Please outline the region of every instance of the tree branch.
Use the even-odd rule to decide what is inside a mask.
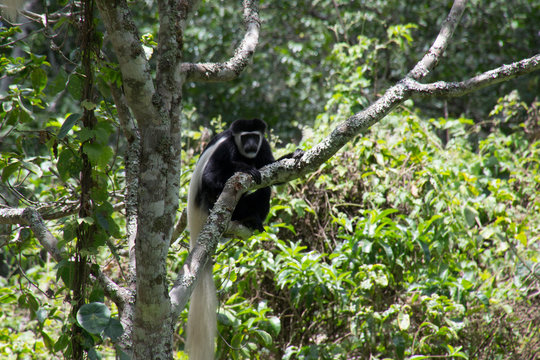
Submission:
[[[64,12],[64,10],[69,9],[69,6],[65,6],[61,9],[49,14],[40,14],[21,8],[14,8],[8,5],[0,4],[0,9],[3,12],[7,12],[8,18],[12,23],[14,25],[21,25],[14,23],[16,18],[15,13],[18,13],[27,19],[33,21],[42,25],[45,27],[50,23],[54,23],[63,18],[68,18],[72,14],[68,11]],[[23,2],[19,0],[20,4]]]
[[[125,0],[110,1],[108,0],[97,0],[96,2],[108,34],[108,38],[111,42],[119,63],[123,81],[123,86],[128,104],[132,110],[134,116],[139,124],[150,123],[155,122],[160,120],[159,114],[154,105],[155,97],[154,98],[155,91],[151,75],[151,71],[139,38],[137,28],[133,21],[129,8]]]
[[[198,238],[196,246],[190,252],[186,260],[179,273],[176,281],[169,293],[171,303],[173,319],[178,317],[182,309],[186,306],[200,270],[209,261],[210,257],[214,252],[220,237],[226,230],[233,211],[242,194],[247,190],[246,183],[253,182],[252,178],[248,175],[243,173],[238,173],[227,181],[223,191],[216,202]]]
[[[467,80],[459,82],[448,82],[440,81],[428,84],[423,84],[409,78],[404,79],[407,88],[415,94],[425,97],[436,96],[440,96],[455,97],[462,96],[476,90],[521,76],[540,69],[540,53],[530,58],[526,59],[485,72]]]
[[[39,242],[57,263],[65,259],[66,253],[64,249],[58,247],[58,242],[55,236],[49,230],[45,224],[39,212],[31,207],[22,209],[18,208],[4,208],[0,209],[0,224],[18,224],[28,226],[32,231]],[[127,290],[117,285],[114,281],[98,270],[92,269],[92,273],[98,280],[108,296],[120,307],[123,307],[129,296]]]
[[[186,75],[186,80],[215,82],[218,81],[229,81],[238,77],[245,68],[252,57],[259,40],[260,21],[258,11],[258,2],[255,0],[243,0],[243,15],[246,28],[246,32],[233,57],[225,63],[183,63],[180,70]]]
[[[184,209],[181,214],[178,220],[174,226],[174,229],[171,238],[171,244],[175,242],[180,236],[185,229],[187,225],[187,211],[188,210]]]
[[[115,283],[112,279],[107,276],[102,272],[92,267],[90,270],[92,275],[97,279],[103,289],[105,294],[116,304],[119,309],[119,311],[123,313],[126,305],[131,303],[134,300],[130,300],[134,297],[134,291],[125,288]]]
[[[140,169],[140,164],[139,160],[141,143],[139,131],[132,117],[124,96],[120,89],[112,84],[111,91],[116,107],[121,128],[128,143],[125,162],[126,174],[126,195],[125,199],[126,217],[126,233],[128,240],[129,261],[128,270],[128,279],[129,287],[133,290],[135,286],[136,270],[135,241],[137,233],[138,181],[138,176]]]
[[[0,209],[0,224],[19,224],[29,226],[40,243],[53,258],[57,262],[61,261],[64,257],[65,253],[64,249],[58,247],[58,241],[47,228],[41,216],[38,211],[31,207],[23,209],[17,208],[6,208]]]
[[[467,0],[455,0],[449,14],[443,23],[440,31],[436,39],[422,59],[417,63],[413,69],[409,72],[408,77],[417,80],[424,78],[438,63],[448,45],[451,38],[459,22],[467,4]]]

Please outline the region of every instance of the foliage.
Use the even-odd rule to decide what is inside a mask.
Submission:
[[[47,57],[31,53],[14,56],[8,51],[17,41],[17,27],[3,28],[0,37],[3,51],[0,62],[5,84],[10,83],[2,97],[0,140],[3,144],[0,160],[2,202],[10,206],[36,206],[46,216],[56,217],[54,213],[65,214],[60,220],[52,225],[52,229],[69,256],[57,265],[51,263],[34,237],[26,227],[3,228],[1,256],[3,268],[1,283],[3,304],[11,304],[1,315],[7,325],[3,330],[0,354],[7,358],[24,357],[31,353],[35,357],[63,356],[69,358],[72,352],[70,333],[72,326],[81,327],[81,340],[91,359],[100,356],[94,347],[108,339],[116,340],[122,332],[119,321],[108,313],[109,324],[97,333],[91,325],[95,319],[83,317],[76,319],[66,310],[77,302],[69,296],[75,285],[76,263],[73,259],[76,253],[76,242],[82,230],[91,232],[93,241],[85,246],[83,255],[91,258],[93,263],[118,260],[115,242],[122,239],[123,220],[113,207],[122,199],[118,190],[124,186],[124,175],[114,107],[105,100],[98,102],[82,101],[79,107],[74,105],[81,99],[84,84],[78,67],[68,76],[62,71],[54,78]],[[87,158],[92,169],[90,194],[94,210],[91,216],[79,218],[74,210],[78,204],[82,186],[83,158]],[[95,284],[85,289],[85,298],[106,309],[103,291]],[[85,110],[93,110],[96,122],[93,128],[83,126],[81,119]],[[64,95],[68,100],[65,114],[55,113],[52,104]],[[98,68],[98,75],[108,82],[114,81],[114,72],[104,72]],[[116,268],[112,271],[120,277],[121,269]]]

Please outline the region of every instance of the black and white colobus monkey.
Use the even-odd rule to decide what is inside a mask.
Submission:
[[[229,128],[212,139],[201,155],[196,165],[190,184],[188,195],[188,227],[190,231],[190,249],[194,247],[200,232],[205,223],[211,209],[222,191],[227,180],[236,172],[244,172],[250,174],[258,184],[261,180],[260,168],[275,161],[269,144],[264,135],[266,128],[266,123],[259,119],[246,120],[242,119],[233,122]],[[216,315],[217,303],[216,290],[212,274],[213,265],[210,261],[203,269],[198,282],[192,294],[188,318],[186,347],[192,360],[214,360],[214,341],[217,330]],[[263,223],[269,211],[270,188],[266,187],[242,196],[233,212],[231,220],[237,221],[254,230],[264,231]]]

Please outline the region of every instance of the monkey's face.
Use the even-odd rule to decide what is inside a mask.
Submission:
[[[255,131],[251,132],[241,132],[237,134],[234,134],[234,138],[237,148],[241,155],[249,159],[252,159],[256,157],[259,151],[262,142],[263,136],[259,131]]]

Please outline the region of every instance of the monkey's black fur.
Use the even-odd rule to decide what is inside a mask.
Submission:
[[[210,212],[228,179],[236,172],[244,172],[251,175],[257,183],[261,182],[260,168],[275,161],[269,144],[265,137],[266,123],[260,119],[236,120],[229,128],[212,139],[201,155],[192,175],[188,196],[188,227],[191,234],[190,249],[194,249],[198,237]],[[211,360],[215,359],[214,342],[217,332],[217,322],[216,313],[217,303],[216,290],[212,274],[213,264],[208,262],[201,271],[198,282],[192,293],[188,319],[186,347],[191,360]],[[232,215],[232,219],[254,230],[264,231],[263,223],[269,211],[270,188],[266,187],[243,195],[239,201]],[[298,150],[281,158],[291,157],[298,158],[303,152]]]
[[[201,187],[197,193],[195,199],[198,206],[208,211],[210,210],[221,193],[227,180],[236,172],[243,172],[251,175],[256,183],[261,183],[261,177],[259,169],[275,161],[269,143],[264,137],[266,123],[259,119],[237,120],[226,130],[214,137],[202,153],[215,146],[217,146],[206,163],[201,178]],[[269,204],[271,192],[270,187],[265,187],[248,194],[244,194],[238,203],[232,215],[232,220],[237,221],[254,230],[264,231],[263,223],[269,211]],[[256,157],[249,158],[241,154],[235,141],[235,136],[243,133],[241,141],[245,151],[256,152]]]

